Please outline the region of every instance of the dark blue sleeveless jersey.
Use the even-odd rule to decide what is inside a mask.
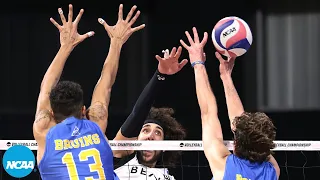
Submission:
[[[277,175],[275,169],[271,163],[269,162],[264,162],[260,164],[256,163],[251,163],[247,160],[241,159],[236,156],[232,154],[227,157],[227,158],[224,176],[223,180],[277,180]],[[214,179],[213,177],[212,180]]]
[[[115,180],[119,180],[113,169],[113,156],[112,151],[104,135],[97,124],[88,120],[70,117],[50,129],[46,137],[46,145],[43,157],[39,165],[39,169],[42,180]]]

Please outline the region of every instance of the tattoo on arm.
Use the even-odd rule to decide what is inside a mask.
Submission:
[[[103,103],[99,102],[97,102],[97,103],[90,107],[88,111],[88,118],[93,121],[96,122],[103,121],[107,119],[108,117],[108,113],[107,108]]]
[[[41,110],[43,111],[39,111],[36,115],[35,119],[35,123],[38,123],[45,120],[49,120],[49,122],[52,118],[52,117],[51,113],[47,110]]]
[[[49,110],[40,110],[42,111],[38,111],[35,117],[34,125],[33,128],[34,132],[41,133],[45,130],[49,128],[50,128],[51,125],[53,125],[53,119],[52,115]]]

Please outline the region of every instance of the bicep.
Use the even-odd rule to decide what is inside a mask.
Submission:
[[[103,133],[107,132],[106,131],[108,118],[108,110],[106,105],[100,102],[95,102],[95,103],[90,106],[92,107],[89,107],[87,114],[88,119],[98,124],[98,125]]]

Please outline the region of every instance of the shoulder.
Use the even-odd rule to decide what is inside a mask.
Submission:
[[[240,164],[249,164],[249,162],[247,163],[243,162],[246,160],[241,159],[235,155],[234,154],[230,154],[228,157],[227,155],[225,167],[225,172],[228,169],[237,169],[235,168],[239,167]]]
[[[133,154],[127,154],[129,155],[120,158],[114,157],[113,158],[114,165],[114,169],[116,169],[126,164],[130,161],[136,158],[136,153],[131,153]]]
[[[232,153],[227,156],[227,161],[235,160],[239,160],[241,159]]]
[[[239,164],[250,164],[250,162],[248,160],[242,159],[235,155],[231,153],[228,157],[227,155],[226,164],[226,166],[234,165]]]

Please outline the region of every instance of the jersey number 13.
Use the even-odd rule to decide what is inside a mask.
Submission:
[[[82,161],[87,161],[89,157],[93,157],[95,163],[89,165],[90,172],[95,172],[97,173],[99,178],[97,179],[106,179],[100,156],[100,152],[96,149],[94,148],[89,149],[80,151],[79,155],[79,160]],[[64,164],[66,164],[70,180],[79,180],[79,178],[77,168],[75,163],[74,158],[71,152],[67,152],[62,158],[63,165]],[[89,176],[91,177],[85,177],[85,180],[94,180],[93,176]]]

